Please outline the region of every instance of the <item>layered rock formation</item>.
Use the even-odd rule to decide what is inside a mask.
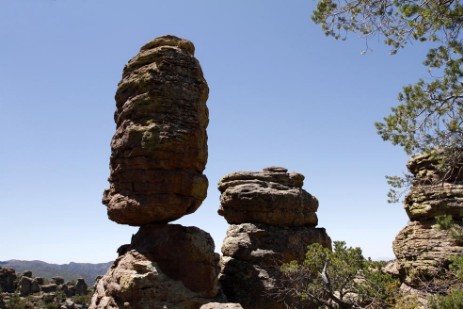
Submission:
[[[98,302],[98,308],[124,308],[128,306],[132,308],[198,308],[203,304],[217,297],[220,291],[217,283],[218,269],[218,257],[214,253],[214,243],[209,234],[195,227],[185,227],[180,225],[166,224],[151,224],[143,226],[133,237],[131,244],[120,249],[120,255],[104,277],[99,280],[92,303]]]
[[[298,173],[287,173],[286,168],[273,167],[265,169],[261,172],[238,172],[223,177],[218,186],[221,193],[221,205],[219,211],[231,225],[228,229],[227,234],[222,246],[222,253],[220,281],[224,292],[229,301],[240,303],[245,309],[252,308],[284,308],[282,304],[276,301],[271,295],[279,276],[279,269],[282,264],[295,260],[301,263],[304,259],[307,246],[314,243],[319,243],[326,247],[331,249],[331,241],[324,228],[314,228],[317,224],[317,218],[315,213],[318,207],[317,199],[302,189],[304,176]]]
[[[193,55],[194,47],[191,42],[171,36],[164,36],[147,43],[140,51],[125,67],[117,90],[115,119],[117,128],[111,143],[111,174],[109,178],[110,188],[104,192],[103,203],[107,206],[109,218],[118,223],[139,226],[150,223],[162,223],[172,221],[195,211],[205,198],[208,185],[207,178],[202,174],[207,160],[207,141],[206,128],[208,124],[208,110],[206,106],[208,95],[208,88],[199,63]]]
[[[198,208],[205,197],[208,184],[207,178],[202,174],[207,160],[207,139],[208,111],[205,103],[208,96],[208,87],[198,62],[193,56],[194,47],[191,42],[172,36],[165,36],[156,39],[143,46],[140,51],[126,66],[116,94],[116,109],[115,118],[117,129],[112,141],[110,188],[104,192],[103,203],[107,206],[109,218],[118,223],[141,226],[130,243],[119,248],[119,256],[105,275],[98,282],[89,308],[130,308],[134,309],[163,308],[175,308],[196,309],[209,302],[222,300],[221,291],[218,284],[218,258],[214,252],[214,244],[209,234],[195,227],[185,227],[167,223],[193,212]]]
[[[443,175],[437,167],[439,151],[431,154],[425,154],[414,157],[407,163],[407,167],[414,176],[413,185],[404,202],[406,211],[410,221],[406,227],[400,231],[393,243],[394,252],[397,258],[398,269],[403,282],[410,287],[419,288],[422,283],[444,272],[448,265],[450,256],[463,255],[463,247],[446,230],[439,230],[435,217],[442,215],[451,215],[456,222],[461,222],[463,206],[463,174],[456,173],[447,175]]]

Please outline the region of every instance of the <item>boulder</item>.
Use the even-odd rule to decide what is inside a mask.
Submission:
[[[245,223],[230,226],[222,246],[223,257],[221,263],[221,274],[219,279],[228,301],[240,303],[245,308],[261,308],[280,309],[284,308],[283,304],[275,300],[271,295],[275,287],[280,274],[280,266],[284,263],[294,261],[303,262],[307,246],[314,243],[319,243],[326,247],[331,249],[331,241],[324,228],[296,227],[272,226],[259,223]]]
[[[143,46],[140,51],[124,68],[123,75],[116,94],[116,106],[115,119],[117,128],[111,143],[111,174],[109,178],[110,188],[104,192],[103,201],[107,208],[109,218],[118,223],[139,226],[151,223],[165,223],[194,212],[206,197],[208,181],[203,172],[207,159],[207,140],[208,110],[206,106],[208,95],[208,87],[199,64],[194,55],[194,47],[191,42],[172,36],[163,36],[152,41]]]
[[[23,276],[19,279],[18,286],[18,290],[20,295],[23,296],[27,296],[40,291],[40,287],[37,281],[33,278],[27,277],[28,276]]]
[[[76,280],[75,291],[77,295],[86,295],[88,292],[88,286],[85,281],[84,279],[80,278]]]
[[[16,289],[15,282],[17,278],[17,276],[14,269],[5,267],[0,267],[0,290],[1,292],[14,293],[15,289]]]
[[[217,280],[218,272],[218,258],[214,253],[214,242],[209,234],[195,227],[185,227],[180,225],[166,224],[152,224],[141,227],[138,233],[133,236],[131,244],[121,251],[121,254],[108,271],[98,282],[95,293],[92,298],[90,308],[123,308],[128,305],[132,308],[175,308],[198,308],[203,304],[223,299]]]
[[[318,207],[318,202],[316,198],[304,190],[302,188],[304,176],[298,173],[287,173],[287,169],[280,167],[269,167],[260,172],[239,172],[228,175],[221,179],[218,186],[221,193],[220,201],[221,203],[218,213],[224,217],[229,224],[251,223],[262,223],[271,225],[290,226],[308,226],[315,227],[318,222],[316,214]]]

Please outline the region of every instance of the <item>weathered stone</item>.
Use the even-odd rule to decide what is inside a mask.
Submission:
[[[15,289],[16,289],[15,284],[17,277],[14,269],[10,268],[2,267],[0,267],[0,290],[1,292],[14,293]]]
[[[46,293],[49,293],[56,292],[58,287],[56,284],[52,283],[51,284],[41,285],[41,290]]]
[[[416,287],[425,280],[430,279],[444,272],[449,263],[449,258],[452,256],[463,255],[463,247],[456,245],[454,240],[448,235],[448,231],[443,231],[436,228],[435,221],[426,223],[417,221],[412,221],[403,229],[399,233],[393,243],[393,249],[397,259],[399,271],[404,282],[411,287]]]
[[[414,184],[428,185],[434,183],[443,181],[451,183],[459,182],[463,181],[463,162],[456,162],[453,169],[450,171],[447,169],[443,169],[439,167],[439,161],[444,152],[442,150],[434,150],[428,153],[421,154],[413,157],[407,163],[407,167],[414,177]]]
[[[442,184],[428,185],[414,185],[405,199],[404,203],[407,214],[411,220],[431,220],[440,215],[452,215],[453,219],[458,221],[462,219],[463,203],[463,184],[441,183]]]
[[[64,284],[64,278],[59,276],[56,276],[52,278],[52,280],[55,284],[60,285]]]
[[[206,195],[208,184],[206,176],[202,174],[207,160],[207,140],[208,110],[205,104],[208,96],[208,88],[198,61],[193,57],[194,47],[191,42],[172,36],[165,36],[156,39],[142,47],[141,51],[126,66],[116,94],[116,109],[115,118],[117,129],[111,144],[112,151],[110,163],[111,167],[110,188],[104,192],[103,203],[107,206],[109,219],[120,223],[140,226],[151,223],[162,223],[172,221],[195,211],[200,205]]]
[[[86,295],[88,292],[88,286],[85,281],[84,279],[80,278],[76,280],[75,290],[77,295]]]
[[[221,193],[219,214],[225,217],[229,224],[237,224],[250,222],[286,226],[316,226],[318,222],[317,217],[315,213],[318,208],[318,202],[316,198],[304,190],[302,188],[304,176],[298,173],[287,173],[286,168],[275,167],[271,167],[259,172],[238,172],[223,177],[219,183],[219,189]]]
[[[223,290],[229,301],[239,303],[245,308],[265,308],[276,309],[284,308],[283,304],[278,302],[269,295],[274,288],[280,273],[280,265],[294,260],[300,262],[304,260],[307,246],[314,243],[319,243],[326,247],[331,249],[331,241],[324,228],[294,227],[286,227],[261,224],[244,223],[239,225],[231,225],[228,230],[222,248],[223,257],[221,262],[222,266],[220,280]]]
[[[211,303],[208,303],[201,306],[200,309],[243,309],[243,307],[238,303],[222,303],[215,302]]]
[[[19,280],[18,285],[19,294],[22,296],[27,296],[31,294],[36,293],[40,291],[40,287],[35,279],[26,276],[22,276]]]
[[[124,304],[133,308],[185,308],[199,308],[202,304],[222,299],[217,279],[218,273],[218,263],[214,250],[214,243],[209,234],[195,227],[185,227],[180,225],[166,224],[150,224],[140,228],[139,232],[133,236],[131,244],[115,262],[106,275],[99,280],[90,308],[124,308]]]

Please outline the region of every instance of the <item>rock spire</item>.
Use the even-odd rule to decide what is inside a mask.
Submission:
[[[405,286],[419,289],[421,284],[444,272],[449,262],[449,257],[457,255],[463,255],[463,245],[451,237],[447,231],[439,229],[435,217],[442,215],[451,215],[456,222],[461,222],[463,206],[463,173],[458,174],[444,175],[437,169],[439,151],[435,151],[428,154],[419,155],[409,160],[407,166],[414,177],[412,186],[404,201],[404,206],[410,221],[406,227],[400,231],[393,243],[393,247],[397,260],[398,271]]]
[[[208,181],[203,172],[207,159],[207,140],[208,110],[206,106],[208,87],[199,64],[194,55],[194,45],[189,41],[172,36],[164,36],[155,39],[142,47],[140,51],[125,67],[117,90],[115,119],[117,128],[111,143],[110,174],[110,188],[104,192],[103,202],[107,207],[109,218],[117,223],[141,226],[129,244],[121,246],[118,251],[119,256],[108,271],[98,282],[89,309],[130,308],[134,309],[163,308],[197,309],[206,303],[224,301],[218,284],[219,258],[214,252],[214,242],[209,234],[195,227],[187,227],[168,223],[183,216],[195,212],[206,196]]]
[[[331,248],[331,241],[324,228],[315,228],[318,222],[316,214],[318,203],[317,199],[302,188],[304,176],[298,173],[288,173],[287,169],[279,167],[269,167],[260,172],[239,172],[228,175],[222,178],[218,185],[221,193],[219,213],[230,223],[225,240],[222,245],[222,253],[220,281],[224,292],[229,301],[239,303],[246,309],[266,308],[271,309],[284,309],[283,304],[272,298],[271,293],[277,283],[280,266],[284,263],[288,263],[295,260],[301,263],[304,259],[307,246],[314,243],[320,243],[323,247]]]

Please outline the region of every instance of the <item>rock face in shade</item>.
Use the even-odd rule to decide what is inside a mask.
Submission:
[[[280,272],[280,265],[294,261],[303,262],[307,246],[314,243],[319,243],[326,247],[331,249],[331,241],[324,228],[292,227],[274,226],[256,223],[245,223],[237,225],[230,225],[222,247],[223,256],[222,260],[220,282],[228,300],[232,302],[238,302],[245,308],[284,308],[283,304],[273,299],[270,295],[277,282]]]
[[[117,128],[111,143],[111,174],[109,178],[110,186],[104,193],[103,202],[107,207],[109,218],[118,223],[139,226],[151,223],[165,223],[194,212],[205,198],[208,185],[207,179],[203,172],[207,159],[207,140],[208,110],[206,106],[208,95],[208,87],[199,64],[194,55],[194,47],[191,42],[172,36],[164,36],[147,43],[140,51],[124,68],[123,75],[116,94],[116,106],[115,119]]]
[[[301,263],[304,259],[307,246],[314,243],[318,243],[327,248],[331,248],[331,241],[324,228],[315,228],[317,221],[315,212],[318,207],[318,200],[302,189],[304,176],[298,173],[287,173],[286,168],[272,167],[265,169],[261,172],[238,172],[223,177],[219,184],[219,189],[222,194],[219,212],[231,224],[228,229],[226,237],[222,245],[221,273],[219,279],[228,301],[239,303],[246,309],[257,309],[261,308],[276,309],[283,309],[284,305],[276,300],[270,295],[277,283],[280,273],[280,265],[296,260]]]
[[[228,175],[222,178],[219,183],[219,190],[221,193],[219,214],[225,217],[229,224],[237,224],[250,222],[284,226],[309,226],[313,227],[317,225],[318,221],[316,214],[318,207],[318,202],[316,198],[302,189],[304,176],[298,173],[287,173],[287,169],[278,167],[269,167],[260,172],[239,172]]]
[[[185,227],[180,225],[166,224],[152,224],[141,227],[138,233],[133,236],[131,244],[120,247],[119,256],[105,275],[98,281],[95,294],[93,296],[90,308],[134,308],[138,309],[147,308],[177,308],[196,309],[206,303],[217,301],[224,301],[218,283],[218,262],[219,258],[214,252],[214,243],[209,234],[195,227]]]
[[[449,264],[449,257],[457,255],[463,255],[463,246],[450,236],[448,232],[439,230],[435,217],[442,215],[451,215],[456,222],[461,221],[463,206],[463,173],[454,173],[445,177],[437,168],[439,150],[429,154],[419,155],[408,161],[407,166],[414,177],[412,186],[404,201],[404,206],[410,221],[406,227],[400,231],[393,243],[393,249],[397,259],[398,270],[403,283],[412,288],[418,288],[427,280],[443,273]]]

